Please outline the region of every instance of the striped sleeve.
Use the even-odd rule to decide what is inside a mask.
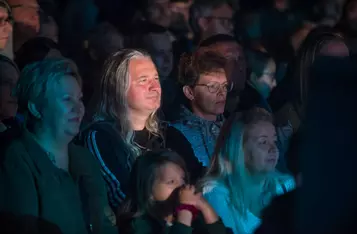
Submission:
[[[100,137],[100,132],[96,131],[89,131],[89,133],[85,139],[85,144],[86,146],[98,160],[101,168],[101,172],[103,177],[106,184],[107,191],[108,197],[109,202],[113,210],[116,210],[121,203],[125,199],[125,195],[122,189],[119,176],[120,170],[121,165],[112,165],[112,162],[119,162],[113,158],[117,157],[115,147],[111,142],[104,138]]]

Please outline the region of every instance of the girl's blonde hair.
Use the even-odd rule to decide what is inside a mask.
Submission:
[[[237,113],[230,117],[224,124],[221,129],[221,131],[216,143],[216,147],[212,159],[210,166],[204,178],[201,182],[201,186],[203,187],[213,181],[221,181],[228,188],[230,195],[230,199],[235,209],[245,218],[247,214],[247,210],[253,202],[253,198],[257,196],[253,194],[254,191],[249,191],[250,186],[253,182],[253,178],[250,171],[247,168],[245,164],[244,149],[244,145],[247,140],[247,130],[253,125],[261,121],[273,123],[272,117],[266,110],[259,108],[255,108],[242,114]]]

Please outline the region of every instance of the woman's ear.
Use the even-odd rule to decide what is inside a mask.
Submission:
[[[194,100],[194,94],[193,89],[189,86],[184,86],[183,88],[183,92],[186,97],[187,98],[191,101]]]
[[[30,102],[28,102],[28,108],[31,114],[35,117],[39,119],[41,118],[41,115],[39,111],[35,105],[34,103]]]

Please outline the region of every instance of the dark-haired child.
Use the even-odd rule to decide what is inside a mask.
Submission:
[[[138,158],[132,171],[131,186],[131,191],[128,199],[118,217],[119,232],[131,234],[162,234],[167,233],[172,234],[176,233],[183,234],[197,233],[220,234],[224,234],[229,232],[224,225],[213,209],[202,196],[201,193],[196,193],[194,186],[188,184],[188,176],[184,162],[178,154],[171,151],[162,151],[158,152],[149,152]]]

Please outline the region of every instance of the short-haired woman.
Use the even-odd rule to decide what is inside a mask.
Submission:
[[[17,85],[17,95],[19,107],[25,117],[25,126],[22,135],[11,143],[4,156],[0,172],[2,191],[6,202],[2,205],[1,210],[10,212],[16,215],[28,215],[36,217],[29,227],[35,230],[42,227],[37,227],[37,219],[43,219],[58,226],[63,234],[86,233],[90,230],[94,233],[113,233],[114,229],[105,217],[105,209],[108,205],[104,183],[100,173],[100,169],[92,154],[86,150],[71,143],[72,139],[78,134],[80,125],[84,112],[84,107],[82,102],[81,81],[79,76],[72,71],[71,65],[67,60],[57,59],[53,60],[46,60],[29,65],[24,70]]]

